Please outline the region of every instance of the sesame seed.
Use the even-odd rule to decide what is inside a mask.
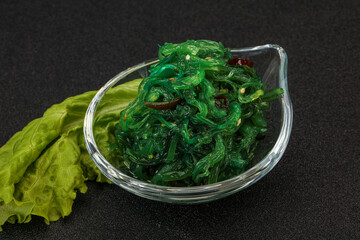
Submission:
[[[190,55],[186,55],[186,60],[190,60]]]
[[[205,58],[206,60],[211,59],[211,57],[207,57]]]
[[[124,116],[124,120],[125,122],[127,118],[127,114],[125,114]]]
[[[240,117],[239,119],[236,126],[238,127],[241,123],[242,119]]]
[[[154,157],[153,154],[151,154],[147,156],[149,157],[147,158],[152,159]]]
[[[245,92],[245,88],[241,88],[240,91],[241,94],[244,94]]]

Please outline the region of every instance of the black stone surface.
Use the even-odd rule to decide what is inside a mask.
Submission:
[[[273,43],[279,44],[286,50],[289,58],[289,87],[294,108],[294,127],[289,145],[281,161],[266,177],[246,190],[221,200],[206,204],[190,206],[169,205],[139,198],[113,185],[88,183],[89,189],[86,194],[78,194],[71,215],[47,226],[42,219],[36,217],[28,224],[5,224],[0,239],[277,239],[360,239],[359,124],[359,110],[360,6],[359,1],[264,1],[40,1],[22,1],[2,0],[0,7],[0,146],[33,119],[41,116],[48,107],[69,97],[86,91],[99,89],[107,80],[122,70],[139,62],[157,56],[157,45],[166,42],[180,42],[189,39],[209,39],[223,42],[224,46],[233,47],[251,46]]]

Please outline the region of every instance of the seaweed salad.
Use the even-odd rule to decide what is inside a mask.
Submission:
[[[135,178],[155,184],[167,186],[194,186],[214,183],[231,178],[242,173],[254,156],[257,145],[267,130],[267,124],[262,111],[269,108],[269,103],[283,93],[282,89],[277,88],[266,91],[266,86],[253,68],[254,63],[248,59],[233,58],[229,49],[224,47],[220,42],[204,40],[191,40],[178,44],[166,43],[159,47],[159,62],[151,66],[149,70],[149,76],[143,79],[138,88],[138,97],[132,102],[120,114],[120,119],[115,131],[116,147],[123,159],[123,163]]]

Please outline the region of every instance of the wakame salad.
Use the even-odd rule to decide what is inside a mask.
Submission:
[[[266,91],[266,86],[256,73],[253,62],[248,59],[233,58],[229,48],[225,48],[220,42],[204,40],[191,40],[178,44],[167,43],[159,47],[159,62],[149,69],[149,76],[143,79],[138,88],[138,96],[120,114],[120,119],[115,131],[116,148],[123,160],[123,164],[135,178],[155,184],[169,186],[191,186],[215,183],[241,174],[254,157],[258,145],[267,130],[267,124],[262,111],[269,108],[269,103],[283,93],[283,89],[277,88]]]

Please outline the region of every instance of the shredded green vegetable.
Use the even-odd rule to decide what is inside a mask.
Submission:
[[[217,42],[204,40],[195,41],[191,40],[178,44],[165,43],[159,50],[159,56],[160,62],[149,68],[150,76],[144,79],[138,87],[138,97],[125,109],[120,114],[120,120],[116,128],[115,137],[119,154],[123,157],[125,165],[135,178],[160,185],[171,186],[189,186],[209,184],[228,179],[242,173],[254,156],[259,136],[265,134],[267,125],[262,111],[270,106],[268,101],[274,100],[284,92],[278,88],[265,92],[266,86],[257,74],[250,60],[244,59],[233,59],[228,48]]]

